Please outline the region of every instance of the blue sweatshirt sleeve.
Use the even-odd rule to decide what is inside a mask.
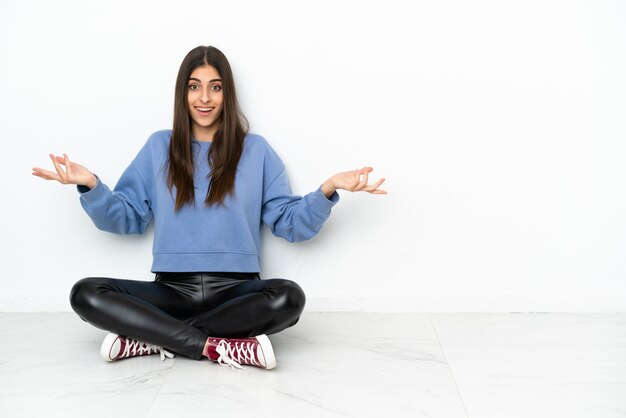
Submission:
[[[266,157],[266,180],[263,195],[262,220],[270,229],[275,236],[282,237],[291,242],[296,242],[310,239],[318,233],[330,215],[332,207],[340,200],[337,191],[328,199],[320,189],[303,196],[292,195],[290,187],[284,166],[277,155],[270,148],[269,153]],[[275,174],[278,170],[278,174],[267,176],[267,172]]]
[[[129,166],[123,173],[113,191],[98,178],[96,186],[90,190],[83,186],[78,186],[81,205],[97,227],[102,230],[120,234],[141,234],[146,230],[153,216],[151,204],[146,185],[134,163]]]

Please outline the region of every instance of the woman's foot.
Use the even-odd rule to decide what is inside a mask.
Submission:
[[[208,338],[203,351],[203,355],[221,364],[226,364],[240,369],[242,364],[255,366],[267,369],[273,369],[276,365],[276,361],[273,349],[269,338],[264,334],[258,336],[249,338]]]
[[[113,361],[130,357],[157,354],[161,354],[161,360],[164,361],[165,357],[174,358],[174,354],[167,351],[161,347],[155,346],[126,337],[118,335],[110,332],[105,338],[102,344],[100,352],[102,357],[108,361]]]

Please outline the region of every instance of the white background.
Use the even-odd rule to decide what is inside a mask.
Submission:
[[[263,277],[286,277],[299,282],[308,294],[308,310],[435,311],[624,311],[626,301],[626,4],[622,1],[317,1],[313,2],[241,1],[198,1],[176,2],[138,1],[0,1],[0,121],[2,129],[1,274],[0,311],[70,310],[67,294],[75,281],[90,275],[150,280],[152,227],[145,236],[118,236],[97,230],[81,208],[76,189],[31,176],[32,166],[51,167],[47,154],[67,152],[72,159],[87,166],[112,187],[152,131],[171,127],[174,84],[178,68],[187,52],[198,45],[213,45],[225,52],[234,70],[240,102],[253,131],[266,137],[286,163],[294,194],[309,193],[334,172],[372,165],[374,178],[385,177],[388,196],[344,193],[321,234],[310,242],[291,244],[264,232]]]

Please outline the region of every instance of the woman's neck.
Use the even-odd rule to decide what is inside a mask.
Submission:
[[[197,140],[203,142],[212,142],[215,133],[215,129],[211,129],[211,127],[208,127],[204,129],[198,129],[194,127],[192,130],[192,137]]]

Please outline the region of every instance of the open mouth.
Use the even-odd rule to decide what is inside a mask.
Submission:
[[[195,108],[201,116],[207,116],[211,114],[215,108],[213,107],[195,107]]]

